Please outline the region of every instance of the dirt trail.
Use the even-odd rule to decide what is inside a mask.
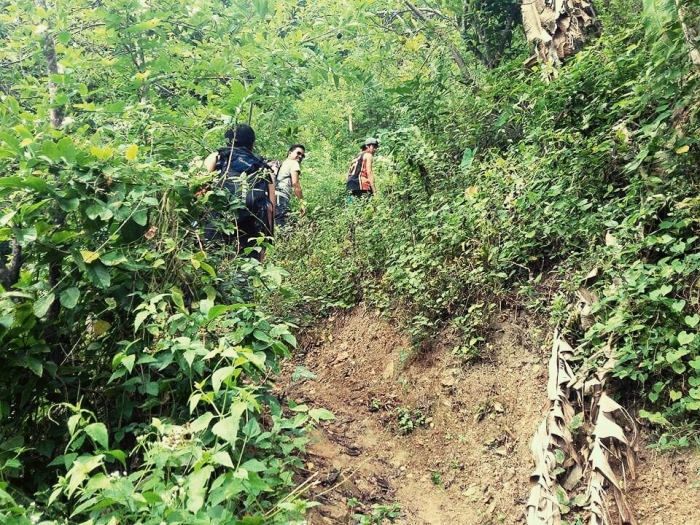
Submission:
[[[524,523],[532,464],[529,443],[546,407],[547,362],[550,349],[545,336],[525,318],[505,317],[495,331],[483,361],[463,366],[451,353],[457,342],[445,336],[441,344],[420,357],[410,354],[408,340],[374,312],[359,308],[335,317],[304,336],[306,341],[297,357],[285,363],[285,371],[278,387],[294,401],[328,409],[335,414],[336,420],[324,423],[313,438],[303,474],[319,482],[311,493],[322,505],[308,513],[309,525],[359,523],[352,515],[388,515],[395,503],[400,509],[394,523],[413,525],[474,525]],[[640,452],[639,476],[629,491],[639,524],[700,525],[700,513],[696,510],[699,461],[697,455],[659,455],[642,448]],[[302,378],[304,369],[314,374],[315,378]]]

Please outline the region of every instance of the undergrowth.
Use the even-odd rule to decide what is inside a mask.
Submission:
[[[320,312],[365,301],[384,310],[413,336],[416,347],[450,326],[463,338],[457,353],[470,360],[488,338],[489,320],[498,309],[511,306],[549,314],[552,326],[566,323],[577,289],[585,287],[598,298],[593,307],[593,324],[570,334],[594,357],[603,345],[614,345],[619,388],[641,394],[641,415],[664,431],[683,427],[686,435],[694,435],[700,407],[700,338],[697,333],[700,311],[697,283],[700,267],[697,253],[699,208],[698,75],[680,45],[670,50],[646,38],[642,26],[635,25],[605,37],[575,56],[551,83],[543,83],[536,73],[521,71],[515,62],[484,78],[480,91],[452,101],[462,111],[445,116],[444,129],[456,130],[448,136],[423,131],[417,122],[382,133],[382,152],[378,162],[379,198],[327,210],[299,224],[296,233],[279,247],[278,260],[292,268],[292,285],[300,294],[287,308]]]

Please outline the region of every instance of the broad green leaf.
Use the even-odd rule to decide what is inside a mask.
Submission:
[[[55,300],[55,293],[50,293],[44,296],[43,296],[36,300],[34,304],[33,309],[34,315],[39,318],[45,317],[49,309]]]
[[[230,468],[234,467],[231,457],[229,453],[225,451],[220,451],[212,455],[212,461],[217,464]]]
[[[184,296],[182,290],[176,287],[171,288],[172,297],[173,301],[178,308],[182,311],[186,311],[184,300]]]
[[[200,510],[204,503],[207,492],[206,486],[214,470],[213,467],[207,465],[187,477],[186,486],[185,484],[187,495],[187,509],[194,514]]]
[[[67,495],[71,496],[75,491],[88,477],[88,476],[92,471],[103,463],[104,456],[100,454],[95,456],[82,456],[77,458],[73,464],[72,468],[67,472],[66,477],[68,482],[67,491]]]
[[[60,302],[63,307],[67,309],[73,309],[77,304],[80,297],[80,292],[78,288],[73,286],[62,291],[60,295]]]
[[[655,424],[665,427],[671,426],[669,421],[659,412],[652,413],[645,410],[640,410],[639,414],[642,418],[646,419]]]
[[[86,215],[91,219],[96,219],[98,217],[104,221],[110,220],[113,216],[113,211],[104,203],[100,202],[96,202],[89,206],[85,211]]]
[[[231,409],[230,415],[217,422],[212,428],[212,432],[219,437],[234,445],[237,439],[242,414],[246,411],[248,405],[243,402],[236,402]]]
[[[695,314],[691,316],[686,316],[684,320],[687,325],[691,328],[695,328],[698,324],[700,321],[700,315],[696,314]]]
[[[649,295],[652,300],[656,300],[660,298],[661,297],[668,295],[672,290],[672,286],[668,285],[664,285],[659,288],[655,290],[651,291]]]
[[[109,287],[111,283],[111,276],[109,270],[100,262],[98,261],[91,264],[86,267],[86,273],[91,282],[97,287],[101,289],[105,289]]]
[[[234,372],[235,368],[232,366],[228,366],[217,369],[212,375],[212,389],[216,394],[220,389],[222,382],[226,380]]]
[[[695,338],[695,334],[693,333],[688,333],[685,331],[681,331],[677,336],[679,344],[683,345],[687,345],[691,343],[692,343]]]
[[[192,422],[190,427],[193,433],[201,432],[205,430],[209,427],[209,424],[214,417],[214,415],[210,412],[205,412],[202,416],[198,417],[194,422]]]
[[[86,426],[84,430],[90,437],[105,449],[108,449],[108,432],[106,426],[102,423],[98,422],[96,423],[92,423]]]
[[[135,362],[136,357],[135,354],[131,354],[123,357],[120,364],[130,373],[134,370],[133,369]]]
[[[144,321],[144,320],[150,316],[150,312],[146,310],[141,310],[143,311],[138,312],[135,318],[134,325],[134,330],[138,330],[138,329]]]
[[[40,377],[43,375],[43,362],[40,360],[32,356],[27,356],[25,359],[26,366],[35,374]]]
[[[321,408],[315,408],[317,409],[312,409],[308,412],[310,417],[316,421],[325,420],[334,420],[335,416],[329,411],[325,409]]]
[[[132,217],[134,221],[140,226],[146,226],[148,223],[148,210],[144,209],[140,209],[135,211]]]
[[[120,252],[110,252],[100,255],[99,254],[99,259],[107,266],[116,266],[122,263],[127,261],[127,258]],[[85,262],[91,262],[86,260]]]

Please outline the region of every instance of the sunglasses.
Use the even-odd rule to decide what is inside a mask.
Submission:
[[[303,159],[305,158],[305,154],[303,152],[299,151],[297,152],[295,152],[295,156],[300,157]]]

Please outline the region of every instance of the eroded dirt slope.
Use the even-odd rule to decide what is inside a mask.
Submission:
[[[282,394],[298,402],[329,409],[337,418],[320,426],[309,449],[304,476],[316,482],[310,494],[323,505],[311,511],[307,519],[311,525],[356,523],[352,515],[388,512],[395,503],[401,509],[395,523],[414,525],[524,523],[532,464],[529,442],[547,407],[545,395],[549,349],[546,334],[542,334],[523,317],[504,315],[481,362],[465,364],[451,353],[457,342],[445,335],[439,345],[421,355],[411,354],[409,341],[375,312],[359,307],[351,312],[333,317],[305,335],[298,355],[285,363],[285,371],[279,385]],[[695,509],[700,493],[693,485],[698,481],[698,456],[655,455],[641,446],[638,478],[629,489],[639,524],[700,524],[700,513]]]

